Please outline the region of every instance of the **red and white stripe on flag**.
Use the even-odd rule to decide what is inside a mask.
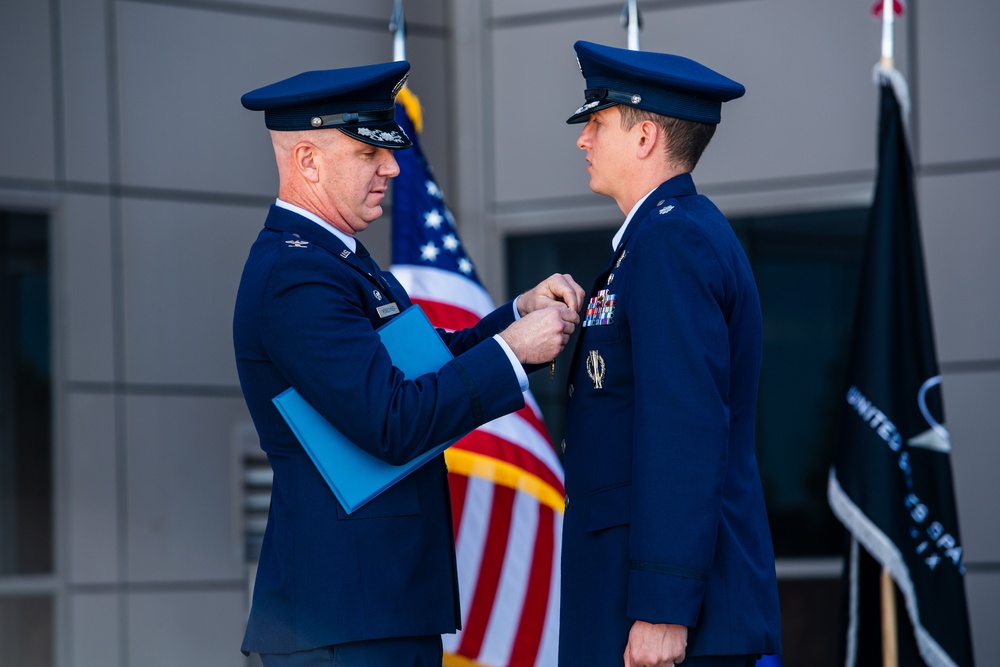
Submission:
[[[457,442],[445,452],[451,490],[463,627],[459,634],[443,636],[446,667],[544,667],[557,664],[561,533],[563,515],[564,481],[562,467],[530,392],[525,392],[526,406],[517,412],[492,421]],[[419,303],[435,326],[452,330],[473,324],[494,308],[491,298],[479,284],[452,272],[421,266],[393,266],[392,270],[415,303]]]
[[[560,550],[564,503],[564,473],[533,397],[526,391],[524,409],[488,423],[454,444],[445,452],[451,490],[463,630],[456,634],[444,636],[444,665],[451,667],[550,667],[556,665],[559,612]],[[392,271],[415,303],[419,303],[434,325],[449,330],[470,327],[494,309],[459,238],[453,218],[419,144],[420,111],[418,99],[405,86],[397,98],[396,119],[413,142],[413,148],[395,152],[401,170],[393,185]]]
[[[884,0],[875,0],[870,10],[873,18],[880,20],[882,19],[884,8]],[[904,0],[892,0],[894,16],[902,16],[905,10],[905,4]]]

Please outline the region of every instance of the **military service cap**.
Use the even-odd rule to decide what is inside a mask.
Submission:
[[[585,103],[566,122],[571,124],[586,122],[590,114],[616,104],[623,104],[662,115],[709,124],[719,124],[721,117],[721,103],[743,96],[745,88],[740,84],[695,61],[677,55],[627,50],[577,40],[574,46],[582,73],[586,80]]]
[[[270,130],[291,131],[335,128],[357,140],[376,146],[392,149],[405,149],[413,144],[395,120],[395,97],[406,81],[410,65],[406,60],[365,66],[305,72],[247,93],[240,98],[243,106],[249,110],[264,111],[265,124]]]

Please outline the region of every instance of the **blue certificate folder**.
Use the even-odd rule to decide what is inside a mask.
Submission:
[[[397,466],[384,462],[354,444],[314,409],[293,387],[271,399],[345,510],[351,513],[442,452],[456,440],[442,443],[405,464]],[[413,305],[381,327],[377,331],[395,366],[409,379],[438,370],[454,357],[418,305]]]

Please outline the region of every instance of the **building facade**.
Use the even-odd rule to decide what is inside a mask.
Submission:
[[[239,390],[231,344],[232,306],[244,258],[276,193],[277,176],[263,118],[240,107],[241,93],[301,71],[392,60],[391,0],[5,0],[0,3],[0,241],[3,293],[0,305],[0,659],[3,664],[50,667],[248,664],[238,649],[246,616],[255,540],[267,502],[256,438]],[[786,621],[787,666],[818,664],[809,651],[827,654],[831,637],[812,637],[813,629],[836,621],[840,571],[839,526],[823,515],[831,429],[822,406],[837,388],[857,279],[859,240],[874,181],[878,90],[871,80],[882,30],[863,3],[780,0],[643,0],[642,48],[690,56],[747,85],[747,96],[724,107],[722,125],[694,174],[699,187],[723,209],[745,242],[761,286],[766,331],[760,453],[778,551]],[[578,39],[625,46],[619,3],[606,0],[409,0],[406,4],[411,87],[424,104],[423,144],[480,274],[497,302],[555,269],[572,269],[585,286],[602,263],[622,217],[611,201],[590,193],[575,127],[563,123],[584,97],[572,45]],[[912,0],[896,31],[897,65],[910,83],[910,127],[926,261],[960,514],[974,646],[979,664],[1000,663],[1000,532],[995,527],[1000,461],[992,423],[1000,388],[1000,262],[1000,133],[993,124],[1000,88],[993,69],[1000,4],[984,0],[953,5]],[[388,215],[363,238],[384,267],[390,263]],[[550,415],[559,415],[559,391],[550,384],[535,390]]]

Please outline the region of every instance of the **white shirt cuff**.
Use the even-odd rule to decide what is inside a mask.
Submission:
[[[493,338],[498,342],[506,354],[516,375],[522,392],[527,391],[529,387],[529,383],[527,375],[522,366],[509,346],[503,338],[497,333]]]

